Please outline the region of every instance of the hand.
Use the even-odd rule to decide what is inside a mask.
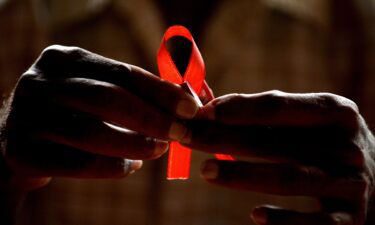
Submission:
[[[275,207],[265,206],[258,206],[252,213],[253,220],[259,225],[310,224],[318,225],[354,224],[359,225],[365,222],[367,206],[373,185],[374,161],[371,155],[374,151],[374,138],[359,113],[355,103],[343,97],[327,93],[309,94],[291,94],[278,91],[272,91],[258,94],[232,94],[220,97],[210,102],[202,108],[198,116],[201,120],[191,122],[189,126],[191,130],[190,136],[186,136],[182,141],[186,145],[195,149],[211,153],[221,153],[247,157],[259,161],[226,161],[210,160],[206,161],[202,168],[202,175],[208,182],[232,188],[285,196],[310,196],[319,199],[322,207],[320,212],[303,213]]]
[[[50,177],[109,178],[123,177],[140,168],[142,164],[141,159],[155,159],[167,151],[169,140],[180,140],[187,133],[187,129],[180,120],[194,117],[199,108],[193,98],[184,92],[180,86],[162,80],[141,68],[111,60],[76,47],[52,46],[44,50],[32,67],[21,77],[10,100],[5,124],[2,132],[5,162],[12,176],[12,182],[30,189],[42,186],[48,182]]]

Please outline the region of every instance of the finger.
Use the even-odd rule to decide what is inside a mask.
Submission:
[[[142,161],[138,160],[130,160],[117,157],[109,157],[90,153],[66,146],[43,140],[28,140],[21,143],[10,142],[12,146],[8,146],[13,150],[7,153],[7,157],[8,163],[14,172],[21,176],[30,177],[61,177],[84,178],[121,178],[130,174],[139,169],[142,165]]]
[[[346,134],[341,132],[342,129],[330,126],[309,128],[252,126],[245,127],[241,126],[230,126],[207,121],[190,121],[187,125],[190,132],[181,142],[194,149],[210,153],[229,154],[279,162],[287,162],[300,163],[317,166],[328,167],[332,167],[332,161],[333,163],[361,169],[363,166],[364,156],[361,148],[353,139],[347,138]]]
[[[336,124],[345,125],[349,128],[356,128],[359,119],[358,109],[355,103],[343,97],[326,93],[294,94],[277,91],[271,91],[255,94],[232,94],[219,97],[207,104],[202,110],[206,118],[210,119],[214,119],[225,124],[240,125],[289,126],[311,126],[331,124]]]
[[[136,131],[145,135],[162,139],[180,140],[186,133],[188,129],[174,117],[145,102],[140,98],[117,86],[109,83],[82,78],[71,78],[53,82],[42,79],[31,79],[23,81],[23,85],[26,91],[18,93],[17,105],[26,104],[25,101],[39,102],[49,104],[52,102],[56,105],[65,106],[80,112],[86,113],[99,119],[114,124]],[[20,95],[23,99],[22,101]]]
[[[41,55],[36,66],[42,69],[46,75],[63,78],[72,77],[80,77],[102,81],[114,84],[147,101],[151,104],[155,105],[169,112],[184,118],[193,118],[198,111],[198,107],[193,98],[184,92],[182,88],[175,84],[162,80],[149,72],[138,67],[112,60],[76,47],[68,47],[55,45],[48,48]]]
[[[43,104],[43,106],[33,103],[26,116],[17,116],[16,124],[12,125],[18,129],[14,133],[23,133],[25,136],[47,140],[51,141],[96,154],[115,157],[120,157],[132,159],[153,159],[161,156],[168,149],[168,143],[161,140],[145,136],[133,131],[114,126],[87,116],[83,114],[78,114],[60,106],[52,104]],[[15,111],[27,111],[23,108],[19,108]],[[22,107],[26,106],[23,103]]]
[[[321,170],[316,168],[310,167],[293,166],[288,164],[274,164],[254,163],[234,161],[207,160],[202,168],[202,175],[208,182],[231,188],[254,191],[262,193],[291,196],[310,196],[317,197],[324,196],[337,197],[350,200],[356,200],[360,198],[364,195],[366,188],[366,182],[361,179],[335,177],[327,174]]]
[[[44,120],[32,134],[33,137],[40,138],[58,143],[89,152],[106,156],[117,157],[132,159],[154,159],[159,157],[167,151],[168,147],[168,142],[163,141],[142,135],[136,132],[121,128],[90,118],[77,115],[75,116],[62,115],[57,118],[44,119]]]
[[[342,212],[328,213],[320,212],[304,213],[272,206],[262,206],[255,208],[252,212],[251,217],[254,222],[258,225],[288,225],[293,224],[316,225],[354,225],[353,216],[346,212]]]

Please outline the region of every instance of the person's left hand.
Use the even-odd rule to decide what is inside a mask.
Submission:
[[[206,161],[202,168],[202,175],[208,182],[232,188],[286,196],[308,196],[315,197],[320,200],[322,207],[320,212],[303,213],[281,208],[266,206],[259,206],[252,211],[252,218],[257,224],[278,225],[291,224],[318,225],[359,225],[365,223],[367,206],[373,183],[374,161],[370,156],[374,150],[374,139],[361,116],[355,103],[343,97],[327,93],[309,94],[292,94],[274,91],[257,94],[231,94],[217,98],[205,105],[200,112],[200,120],[192,121],[189,125],[192,131],[191,136],[183,140],[184,144],[195,149],[211,153],[221,153],[260,159],[264,162],[227,161],[211,160]]]

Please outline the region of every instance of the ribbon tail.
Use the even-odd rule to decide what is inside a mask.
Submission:
[[[233,161],[236,159],[230,155],[220,154],[215,154],[215,157],[220,160],[224,160]]]
[[[183,146],[177,142],[173,142],[170,144],[169,155],[168,165],[167,178],[168,180],[181,179],[188,179],[190,174],[191,149],[187,148],[188,147]]]

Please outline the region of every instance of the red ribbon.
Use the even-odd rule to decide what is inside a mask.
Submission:
[[[205,67],[203,59],[197,47],[191,34],[188,29],[182,26],[177,25],[169,27],[165,33],[157,55],[157,62],[159,71],[161,78],[177,84],[181,84],[187,82],[192,88],[194,92],[198,94],[198,96],[207,96],[210,100],[214,98],[205,80]],[[168,165],[167,179],[188,179],[190,172],[191,151],[192,150],[176,142],[172,142],[170,145]],[[192,48],[189,63],[183,76],[180,74],[166,46],[166,42],[171,38],[176,36],[181,36],[192,42]],[[233,156],[221,154],[215,154],[216,158],[222,160],[234,160]]]

